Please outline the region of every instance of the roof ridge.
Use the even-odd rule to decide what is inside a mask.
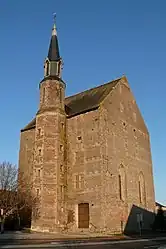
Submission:
[[[122,79],[123,75],[122,77],[120,77],[108,82],[101,85],[99,85],[95,87],[93,87],[89,89],[83,91],[75,94],[73,95],[71,95],[67,97],[65,97],[65,101],[66,100],[70,98],[74,97],[80,94],[85,93],[92,90],[99,88],[103,86],[105,86],[112,83],[116,81],[120,81],[118,80]]]
[[[65,98],[65,109],[67,117],[69,118],[79,114],[94,110],[94,109],[98,108],[100,104],[104,99],[114,88],[121,80],[125,76],[122,76],[106,83],[97,86],[78,93]],[[20,131],[23,131],[31,129],[35,127],[35,123],[36,119],[34,118],[29,124],[24,127],[25,128]]]

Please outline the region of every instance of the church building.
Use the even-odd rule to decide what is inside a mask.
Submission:
[[[38,205],[39,213],[36,219],[32,217],[31,229],[35,231],[52,232],[64,232],[113,233],[133,232],[140,230],[140,220],[142,229],[147,230],[152,226],[155,209],[155,198],[149,132],[135,100],[128,81],[125,76],[68,97],[64,96],[67,83],[62,80],[62,67],[63,63],[59,49],[56,25],[54,24],[47,58],[44,63],[44,76],[39,85],[40,103],[33,120],[21,130],[19,160],[19,170],[26,175],[28,181],[32,181],[34,193],[41,199]]]

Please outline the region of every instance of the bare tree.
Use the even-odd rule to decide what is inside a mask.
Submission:
[[[8,162],[2,162],[4,163],[0,163],[0,214],[1,232],[3,232],[6,218],[13,215],[18,215],[19,218],[19,213],[23,210],[27,210],[27,209],[31,210],[35,208],[37,208],[38,197],[34,195],[33,194],[32,187],[32,182],[28,183],[25,176],[19,172],[16,166]]]

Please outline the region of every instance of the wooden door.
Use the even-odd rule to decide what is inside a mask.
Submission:
[[[80,203],[78,206],[78,227],[81,228],[89,228],[89,203]]]

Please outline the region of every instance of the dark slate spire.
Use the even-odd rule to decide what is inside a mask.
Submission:
[[[62,64],[62,58],[60,56],[58,42],[56,26],[56,24],[54,23],[52,31],[51,39],[48,54],[48,56],[45,61],[44,69],[44,76],[45,78],[49,76],[55,76],[59,78],[61,78]]]
[[[48,55],[48,59],[51,61],[56,61],[60,59],[60,55],[59,50],[58,41],[57,34],[56,25],[54,24],[52,31],[52,35],[50,43]]]

